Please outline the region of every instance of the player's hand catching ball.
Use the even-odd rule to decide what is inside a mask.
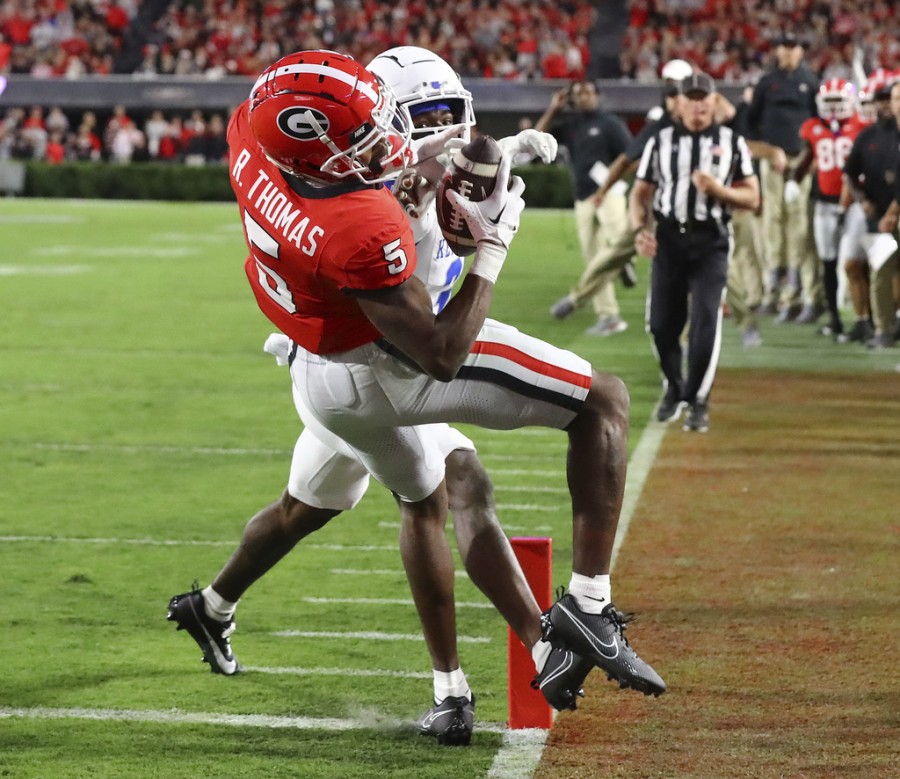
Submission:
[[[521,177],[510,175],[510,160],[502,155],[497,174],[496,183],[490,196],[480,202],[472,202],[454,190],[447,189],[444,194],[463,217],[476,244],[476,254],[469,272],[495,283],[513,238],[518,229],[521,214],[525,204],[522,196],[526,187]]]
[[[449,154],[465,145],[465,140],[460,136],[464,132],[463,128],[457,126],[413,140],[412,145],[416,160],[410,168],[419,176],[425,178],[427,182],[433,186],[437,185],[444,173],[449,160]]]

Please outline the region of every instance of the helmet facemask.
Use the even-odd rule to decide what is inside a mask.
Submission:
[[[844,121],[851,118],[855,111],[855,89],[853,85],[841,79],[831,79],[821,86],[816,96],[816,103],[819,116],[824,120],[832,122]]]
[[[389,86],[378,79],[380,88],[380,99],[370,113],[371,122],[365,122],[350,134],[351,145],[344,152],[325,134],[319,138],[334,154],[320,165],[323,174],[340,179],[353,176],[366,183],[379,183],[396,179],[412,162],[413,157],[410,145],[412,130],[412,123],[406,107],[399,104]]]
[[[465,88],[450,64],[432,52],[415,46],[400,46],[389,50],[375,57],[367,67],[395,92],[398,102],[408,109],[415,125],[415,118],[422,113],[439,108],[447,109],[453,116],[452,123],[426,127],[414,127],[412,131],[413,138],[420,139],[446,130],[452,127],[461,129],[460,137],[468,141],[471,137],[471,128],[476,124],[471,92]]]

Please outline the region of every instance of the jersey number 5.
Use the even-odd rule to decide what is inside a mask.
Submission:
[[[402,272],[408,266],[408,259],[404,249],[401,248],[401,239],[399,238],[386,244],[382,247],[384,252],[385,260],[388,264],[388,271],[392,276]]]
[[[269,266],[263,262],[261,258],[275,260],[279,260],[279,243],[258,224],[245,209],[244,214],[244,226],[256,267],[260,286],[271,299],[290,314],[296,313],[296,307],[292,294],[284,279]]]

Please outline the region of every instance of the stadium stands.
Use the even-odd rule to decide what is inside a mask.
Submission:
[[[551,79],[580,79],[589,73],[592,3],[585,0],[472,0],[440,4],[418,0],[264,0],[6,0],[0,4],[0,72],[42,79],[73,79],[119,73],[142,79],[168,76],[216,79],[231,76],[249,77],[286,52],[302,48],[330,48],[349,52],[363,62],[392,45],[415,44],[434,50],[451,62],[464,78],[487,78],[522,84]],[[630,16],[618,61],[624,82],[656,83],[661,64],[673,58],[684,58],[726,84],[750,81],[766,67],[772,40],[787,30],[794,30],[807,46],[806,61],[820,76],[851,78],[854,46],[862,48],[867,69],[900,66],[900,10],[887,0],[628,0]],[[46,106],[0,108],[0,158],[65,159],[129,159],[218,160],[222,149],[219,112],[150,114],[153,105],[121,129],[105,112],[91,113],[63,111]]]

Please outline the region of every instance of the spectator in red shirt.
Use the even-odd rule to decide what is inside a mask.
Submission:
[[[124,33],[129,24],[130,20],[126,10],[118,4],[117,0],[112,0],[107,10],[105,20],[107,29],[114,35],[120,35]]]
[[[12,45],[5,40],[4,35],[0,31],[0,73],[4,73],[8,72],[12,51]]]
[[[45,160],[51,164],[59,164],[64,161],[66,153],[62,133],[55,132],[51,134],[46,147],[45,156]]]

